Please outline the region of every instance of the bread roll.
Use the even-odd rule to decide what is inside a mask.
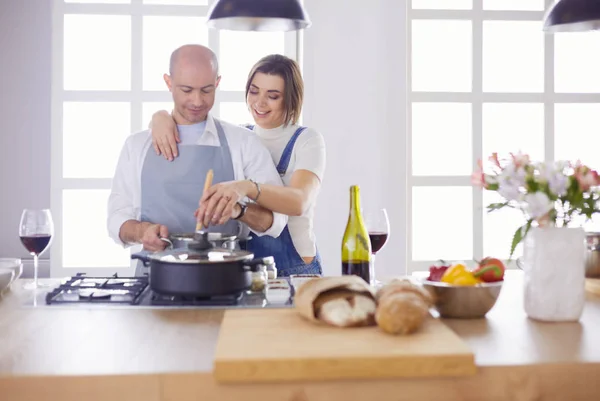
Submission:
[[[353,327],[375,325],[375,314],[377,306],[372,297],[366,294],[344,289],[335,289],[320,294],[314,301],[314,306],[315,316],[320,320],[334,326],[343,327]]]
[[[420,295],[412,291],[405,291],[386,294],[381,300],[378,305],[375,317],[378,326],[385,332],[391,334],[400,334],[404,335],[412,333],[418,330],[428,315],[429,307]]]
[[[391,294],[409,292],[413,293],[421,298],[425,303],[429,307],[433,306],[434,301],[431,293],[421,286],[414,284],[408,280],[404,279],[393,279],[390,283],[379,289],[376,294],[376,298],[377,302],[381,302],[384,297]]]

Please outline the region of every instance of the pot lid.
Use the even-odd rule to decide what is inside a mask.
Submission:
[[[241,250],[230,250],[222,248],[212,248],[207,250],[198,251],[190,249],[182,249],[168,250],[154,253],[148,256],[149,259],[167,263],[196,264],[207,264],[231,262],[247,260],[251,260],[254,256],[253,253]]]

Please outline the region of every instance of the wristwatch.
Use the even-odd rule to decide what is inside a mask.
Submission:
[[[240,203],[236,203],[238,204],[240,208],[240,212],[238,216],[234,218],[234,220],[238,220],[242,218],[244,215],[247,209],[247,205]]]

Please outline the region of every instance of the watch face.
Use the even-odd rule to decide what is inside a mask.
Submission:
[[[236,220],[242,218],[245,213],[247,206],[243,204],[238,203],[238,204],[240,208],[240,212],[237,217],[235,217]]]

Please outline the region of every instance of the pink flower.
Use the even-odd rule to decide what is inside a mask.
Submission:
[[[515,155],[516,154],[510,153],[516,168],[524,167],[530,163],[530,159],[529,155],[519,152],[519,153]]]
[[[487,188],[487,184],[485,179],[485,175],[483,171],[483,167],[481,159],[479,159],[477,163],[478,167],[475,172],[471,175],[471,183],[476,186],[482,188]]]
[[[494,152],[489,158],[489,161],[496,167],[500,169],[502,169],[498,158],[498,153]]]
[[[591,186],[596,186],[600,185],[600,180],[598,172],[594,170],[592,170],[578,162],[575,167],[575,177],[582,191],[585,192],[589,190]]]

